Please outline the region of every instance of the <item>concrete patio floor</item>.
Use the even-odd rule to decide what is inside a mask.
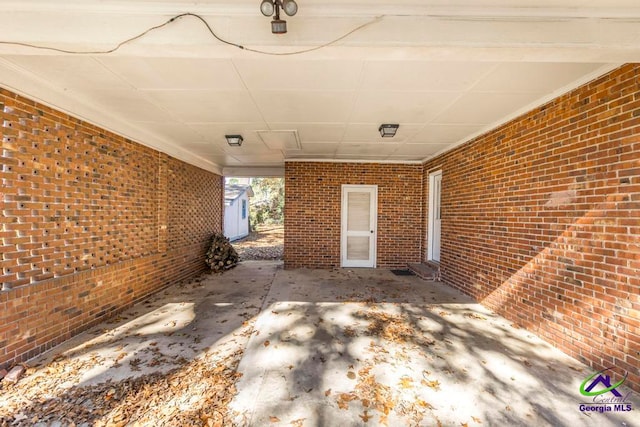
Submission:
[[[130,377],[172,375],[169,382],[193,381],[170,397],[154,396],[142,415],[117,407],[99,410],[83,396],[83,419],[73,421],[78,425],[108,425],[116,409],[128,414],[126,421],[148,426],[154,414],[188,410],[206,425],[204,399],[196,390],[203,371],[190,371],[196,359],[216,370],[218,365],[238,372],[235,388],[226,383],[230,401],[227,424],[243,426],[359,426],[364,425],[483,426],[635,426],[640,402],[632,393],[633,412],[580,412],[579,404],[590,400],[579,393],[580,384],[592,370],[447,286],[409,276],[397,276],[383,269],[282,270],[280,262],[251,260],[221,275],[206,275],[190,283],[169,288],[122,313],[118,318],[89,330],[29,364],[35,366],[16,386],[4,388],[0,395],[0,421],[18,421],[15,425],[64,425],[72,416],[54,413],[60,401],[78,401],[72,390],[118,384]]]

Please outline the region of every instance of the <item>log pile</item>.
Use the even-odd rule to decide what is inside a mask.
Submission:
[[[207,264],[213,272],[221,272],[236,266],[239,260],[239,257],[236,251],[231,244],[228,238],[227,238],[222,234],[214,234],[211,239],[210,246],[206,254],[206,262]]]

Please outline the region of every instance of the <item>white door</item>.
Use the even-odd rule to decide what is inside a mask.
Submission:
[[[441,193],[442,171],[438,171],[429,174],[429,200],[428,223],[428,248],[427,259],[438,262],[440,261],[441,224]]]
[[[377,186],[353,185],[342,185],[341,248],[341,266],[346,267],[376,267],[376,246],[377,194]]]

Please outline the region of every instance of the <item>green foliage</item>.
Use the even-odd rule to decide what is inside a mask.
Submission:
[[[252,178],[251,185],[255,196],[250,199],[250,223],[253,230],[260,225],[284,224],[284,182],[283,178]]]

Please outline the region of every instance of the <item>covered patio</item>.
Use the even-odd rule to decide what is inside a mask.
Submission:
[[[246,261],[224,275],[207,275],[169,288],[75,338],[30,364],[25,376],[14,387],[4,387],[0,425],[103,425],[280,425],[284,426],[419,425],[499,425],[608,426],[633,425],[633,412],[600,413],[580,410],[580,404],[594,401],[579,392],[580,385],[593,370],[448,286],[383,269],[283,270],[280,261]],[[634,397],[629,400],[636,407],[640,402]]]

